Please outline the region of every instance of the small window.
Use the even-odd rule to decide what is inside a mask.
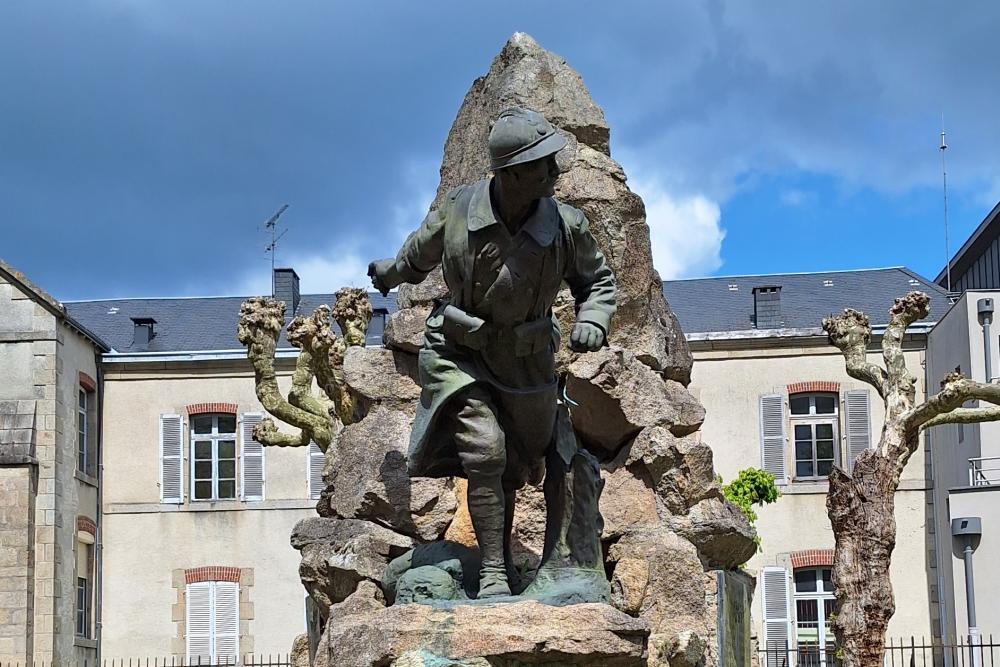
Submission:
[[[94,589],[93,584],[94,559],[92,543],[82,541],[85,536],[90,541],[91,536],[80,533],[77,543],[76,594],[76,604],[75,635],[82,638],[92,638]]]
[[[97,443],[96,402],[95,393],[81,386],[78,390],[78,431],[77,454],[77,470],[92,477],[96,477],[97,457]]]
[[[789,400],[790,406],[790,411],[793,416],[800,415],[835,415],[837,412],[838,398],[836,394],[800,394],[792,395]]]
[[[384,309],[375,309],[367,329],[365,344],[367,346],[382,346],[384,342],[383,340],[387,311]]]
[[[221,500],[236,499],[237,479],[236,416],[227,414],[214,415],[207,414],[192,416],[191,421],[191,500]]]

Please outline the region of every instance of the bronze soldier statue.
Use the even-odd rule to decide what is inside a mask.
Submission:
[[[567,142],[539,112],[513,107],[501,113],[488,136],[493,177],[449,191],[439,209],[430,211],[418,230],[407,238],[395,259],[378,260],[368,266],[374,287],[384,294],[401,283],[419,283],[440,264],[451,297],[436,304],[426,322],[425,343],[419,355],[421,398],[412,432],[408,461],[411,476],[468,477],[468,506],[482,557],[479,598],[511,595],[508,575],[512,564],[510,540],[516,491],[529,481],[536,484],[543,477],[545,455],[552,441],[557,411],[557,383],[553,356],[560,343],[559,328],[551,309],[563,280],[568,284],[576,303],[576,322],[570,340],[571,350],[597,351],[606,341],[617,295],[614,277],[588,228],[584,213],[553,198],[559,171],[555,155]]]

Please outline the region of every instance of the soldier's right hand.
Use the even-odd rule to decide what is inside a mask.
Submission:
[[[387,277],[391,269],[395,264],[395,259],[383,259],[371,262],[368,267],[368,275],[371,279],[373,287],[385,298],[392,287],[387,283]]]

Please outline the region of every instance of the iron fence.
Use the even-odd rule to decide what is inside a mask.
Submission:
[[[948,642],[933,641],[929,643],[923,639],[919,642],[915,638],[895,640],[890,639],[885,648],[883,664],[887,667],[1000,667],[1000,644],[991,636],[972,639],[963,636]],[[781,645],[771,645],[758,651],[760,667],[841,667],[842,662],[836,647],[821,648],[815,644],[794,646],[787,644]]]
[[[191,660],[181,657],[107,658],[100,661],[84,659],[79,659],[75,664],[71,661],[8,661],[0,660],[0,667],[292,667],[290,654],[248,654],[237,658],[233,658],[214,661],[197,659]]]

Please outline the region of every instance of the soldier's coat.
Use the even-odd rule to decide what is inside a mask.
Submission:
[[[607,333],[615,307],[615,279],[590,233],[584,213],[551,197],[540,199],[534,212],[513,237],[496,217],[490,198],[490,179],[450,190],[442,206],[428,214],[419,229],[409,236],[396,257],[396,268],[405,282],[418,283],[440,263],[451,295],[448,303],[502,330],[477,351],[445,337],[443,311],[446,304],[438,304],[427,320],[424,346],[419,355],[421,395],[412,432],[408,462],[412,476],[463,476],[450,433],[438,423],[451,397],[475,382],[482,383],[514,410],[521,401],[530,402],[536,414],[542,404],[551,406],[538,417],[554,423],[556,404],[554,353],[560,343],[559,330],[550,309],[564,279],[576,300],[578,322],[591,322]],[[523,419],[502,420],[507,446],[519,449],[541,433],[548,439],[553,424],[525,425]],[[536,329],[544,317],[550,321],[544,346],[523,342],[523,329]],[[527,451],[544,452],[547,442],[528,447]],[[516,328],[528,322],[536,326]]]

